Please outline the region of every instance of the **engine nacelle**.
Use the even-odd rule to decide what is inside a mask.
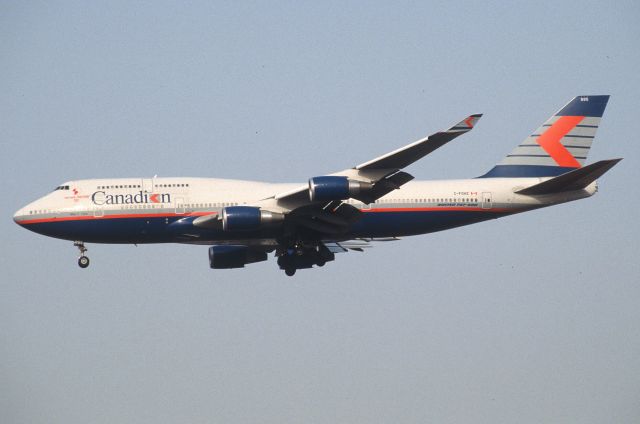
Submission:
[[[266,261],[268,257],[266,252],[257,251],[249,249],[247,246],[239,245],[217,245],[209,248],[209,253],[210,267],[214,269],[220,269],[241,268],[245,265],[251,263]]]
[[[273,212],[250,206],[231,206],[225,207],[222,211],[222,225],[224,231],[250,231],[257,230],[267,225],[281,223],[284,219],[284,214]]]
[[[348,177],[342,176],[320,176],[309,179],[309,196],[311,201],[321,201],[344,200],[351,198],[357,198],[359,194],[364,193],[374,187],[371,183],[349,179]]]

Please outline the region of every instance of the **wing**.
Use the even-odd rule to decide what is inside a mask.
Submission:
[[[359,165],[354,168],[358,170],[376,170],[380,169],[387,170],[398,170],[408,166],[418,160],[459,136],[471,130],[475,125],[477,121],[481,118],[482,114],[475,114],[469,116],[452,127],[445,131],[438,132],[399,149]]]
[[[284,216],[285,226],[285,235],[298,233],[298,226],[313,231],[315,239],[321,239],[345,233],[351,225],[359,219],[362,211],[352,205],[342,201],[351,198],[358,200],[364,204],[371,203],[412,180],[413,176],[401,170],[459,136],[473,129],[482,114],[475,114],[467,117],[448,129],[436,133],[396,150],[351,168],[321,178],[339,178],[344,184],[350,180],[365,188],[356,194],[350,194],[345,197],[314,200],[310,192],[310,185],[302,185],[293,190],[277,194],[254,203],[252,206]],[[222,229],[222,218],[217,213],[195,218],[192,223],[193,226],[208,229]]]
[[[459,136],[473,129],[482,114],[475,114],[467,117],[450,128],[436,133],[396,150],[369,161],[356,166],[330,175],[345,177],[371,184],[369,190],[357,199],[367,204],[376,200],[412,180],[413,176],[401,170]],[[280,206],[290,210],[307,205],[315,204],[309,197],[309,185],[304,185],[293,190],[275,195],[272,199]]]
[[[371,203],[410,181],[414,177],[401,170],[432,152],[450,141],[472,129],[481,116],[477,114],[469,116],[447,130],[438,132],[401,148],[349,169],[332,174],[310,179],[308,184],[287,192],[274,195],[250,205],[224,208],[222,220],[218,213],[194,218],[190,225],[207,229],[224,229],[226,220],[235,214],[240,221],[251,223],[259,222],[263,219],[279,223],[278,231],[274,233],[264,232],[269,244],[263,246],[235,241],[233,245],[216,244],[209,249],[210,264],[211,268],[237,268],[249,263],[267,260],[267,251],[274,250],[279,266],[290,277],[299,269],[321,266],[335,258],[335,253],[351,251],[363,251],[371,246],[371,241],[390,241],[398,238],[380,239],[353,239],[349,232],[353,224],[361,218],[362,211],[344,200],[355,199],[365,204]]]

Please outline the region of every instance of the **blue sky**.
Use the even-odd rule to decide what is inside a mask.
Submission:
[[[4,422],[149,422],[410,422],[636,422],[640,416],[640,332],[637,191],[639,149],[635,134],[640,92],[638,2],[446,2],[260,2],[243,4],[210,2],[19,2],[0,5],[0,131],[2,184],[0,270],[0,420]],[[349,167],[444,128],[471,113],[485,113],[475,130],[407,169],[419,179],[462,178],[483,174],[573,96],[588,94],[612,95],[588,160],[626,158],[600,181],[600,192],[590,199],[463,228],[382,245],[364,254],[347,254],[325,267],[286,278],[273,261],[230,271],[210,271],[205,247],[176,245],[132,246],[89,245],[92,267],[80,271],[72,244],[26,232],[11,221],[14,211],[65,181],[90,177],[203,176],[293,182]]]

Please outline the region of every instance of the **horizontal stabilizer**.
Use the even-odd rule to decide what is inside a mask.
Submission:
[[[516,194],[531,195],[542,195],[583,189],[605,173],[623,159],[620,158],[600,161],[566,173],[530,187],[517,191]]]

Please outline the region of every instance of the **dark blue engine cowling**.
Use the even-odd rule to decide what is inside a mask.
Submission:
[[[268,257],[266,252],[252,250],[243,245],[217,245],[209,248],[209,253],[210,267],[214,269],[220,269],[241,268],[246,264],[264,261],[266,261]]]
[[[249,206],[233,206],[222,209],[222,225],[224,231],[251,231],[260,229],[262,226],[267,225],[280,224],[284,219],[284,215],[280,213],[263,210],[257,207]]]
[[[309,181],[310,201],[319,201],[342,200],[350,198],[349,181],[347,177],[337,176],[321,176],[312,178]]]
[[[320,176],[309,179],[309,195],[311,201],[321,201],[344,200],[356,196],[365,191],[371,189],[371,184],[359,181],[351,180],[344,176]]]
[[[226,231],[242,231],[255,230],[260,227],[261,219],[260,209],[256,207],[242,206],[233,206],[229,207],[225,207],[222,212],[223,229]]]

